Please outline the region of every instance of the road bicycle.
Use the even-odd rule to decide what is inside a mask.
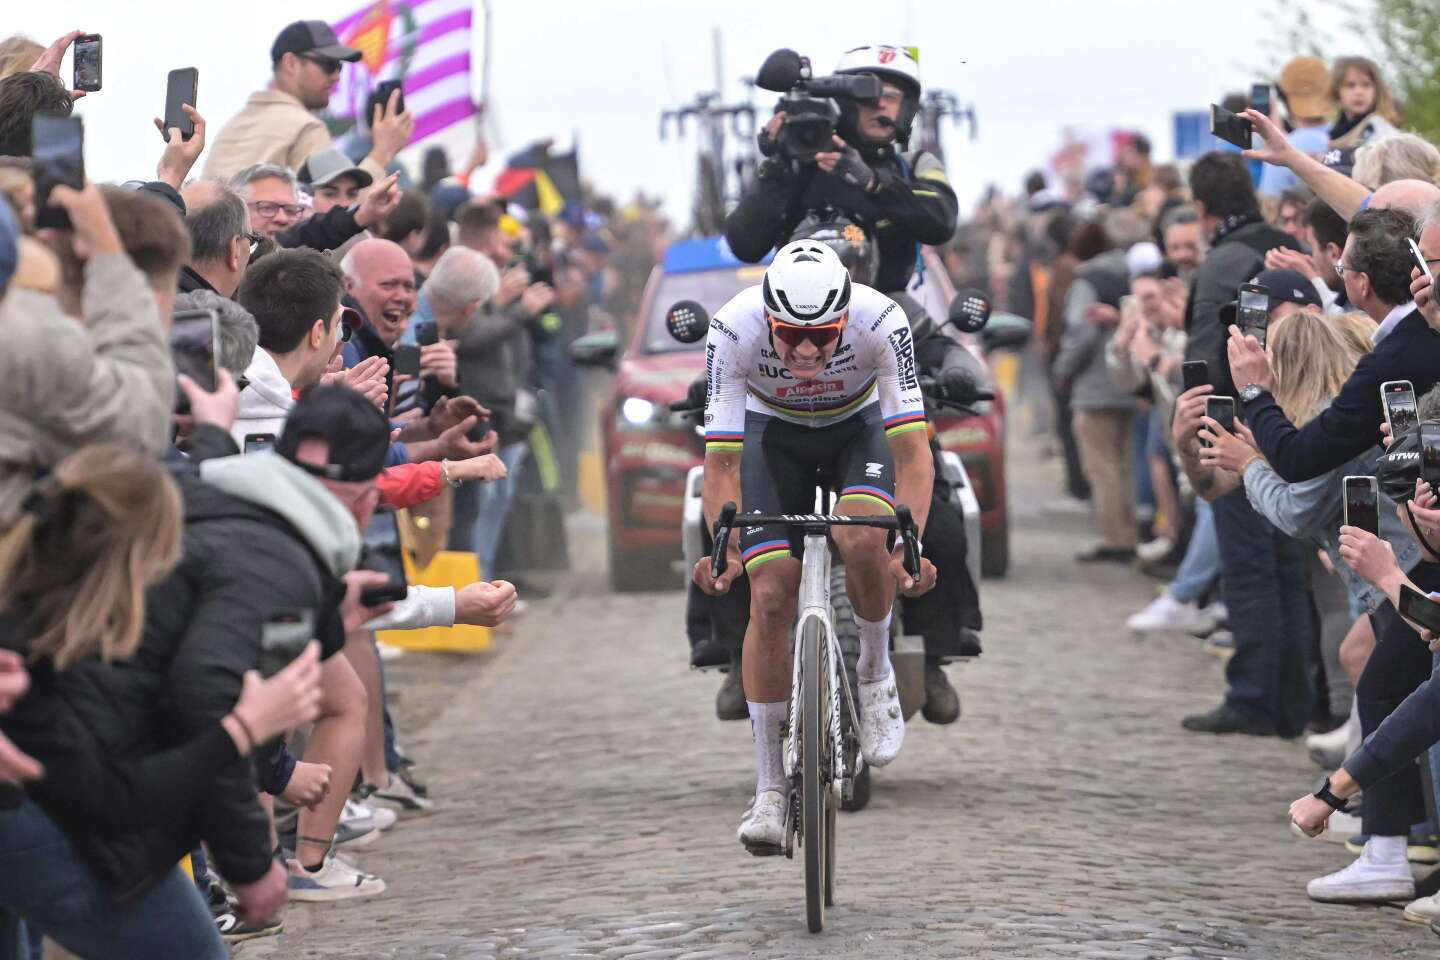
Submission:
[[[843,525],[896,530],[904,544],[904,568],[913,579],[920,576],[920,548],[910,508],[897,504],[894,516],[842,516],[823,514],[769,516],[745,514],[741,519],[744,526],[781,525],[804,530],[804,546],[793,649],[792,686],[785,729],[785,771],[791,790],[786,812],[783,851],[792,860],[797,839],[804,853],[807,924],[811,933],[823,929],[826,908],[834,903],[835,834],[836,814],[864,763],[858,748],[858,717],[849,684],[842,681],[844,667],[832,615],[830,528]],[[735,525],[737,505],[728,501],[719,513],[711,562],[712,575],[717,578],[726,570],[728,544]]]

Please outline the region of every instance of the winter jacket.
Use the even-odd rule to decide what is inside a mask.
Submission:
[[[333,146],[328,128],[320,117],[306,109],[298,99],[280,90],[268,89],[252,94],[242,109],[226,123],[209,145],[203,177],[207,179],[227,180],[242,169],[253,164],[272,163],[298,171],[309,157]],[[368,156],[358,164],[378,181],[385,176],[385,172]]]
[[[322,214],[313,216],[278,234],[275,239],[280,246],[287,248],[308,247],[322,252],[336,250],[365,230],[355,220],[356,207],[341,207],[337,206]]]
[[[0,303],[0,464],[0,529],[7,527],[36,477],[82,446],[105,441],[139,449],[158,458],[168,446],[170,419],[174,401],[174,369],[154,294],[126,255],[120,253],[93,257],[86,266],[82,304],[84,324],[64,315],[53,298],[30,290],[12,289]]]
[[[887,294],[906,289],[917,263],[918,244],[941,245],[953,238],[958,216],[958,202],[941,161],[928,151],[917,151],[902,156],[887,144],[884,148],[865,147],[866,162],[877,175],[877,188],[870,193],[812,165],[797,163],[778,155],[762,162],[758,174],[725,221],[724,234],[732,252],[743,261],[758,262],[772,249],[783,245],[809,212],[831,208],[856,219],[877,242],[880,255],[880,268],[873,287]]]
[[[278,437],[295,402],[291,385],[281,372],[273,356],[265,348],[257,347],[245,374],[248,384],[239,396],[240,404],[237,417],[230,433],[240,447],[244,449],[244,438],[251,434],[272,434]]]
[[[1072,410],[1134,410],[1139,402],[1133,392],[1117,385],[1108,372],[1106,357],[1114,328],[1091,323],[1086,317],[1090,307],[1103,303],[1118,308],[1120,298],[1128,292],[1128,275],[1123,251],[1113,250],[1080,264],[1067,295],[1064,314],[1065,329],[1060,353],[1055,362],[1054,375],[1068,384]]]
[[[186,508],[182,559],[168,577],[148,592],[146,625],[141,647],[129,661],[107,665],[92,661],[42,678],[47,697],[28,696],[0,721],[0,729],[47,766],[47,777],[28,788],[34,798],[65,830],[97,877],[120,898],[137,897],[172,869],[181,856],[203,840],[220,872],[233,883],[251,883],[263,876],[271,862],[268,820],[258,805],[253,766],[218,741],[218,722],[238,701],[244,673],[258,665],[263,624],[276,614],[312,610],[323,652],[334,655],[345,643],[338,609],[345,592],[342,576],[357,562],[361,538],[351,515],[315,478],[272,452],[210,460],[177,473]],[[100,784],[125,783],[112,769],[126,759],[136,763],[135,788],[112,796]],[[162,802],[145,802],[140,786],[161,792]],[[115,801],[117,809],[101,815],[95,808]],[[177,749],[181,759],[164,757]]]

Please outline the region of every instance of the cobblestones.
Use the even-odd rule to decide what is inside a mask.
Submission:
[[[711,707],[719,677],[686,669],[680,591],[615,597],[604,591],[600,534],[593,523],[576,525],[577,552],[592,562],[479,659],[408,656],[392,664],[402,730],[431,783],[436,816],[402,823],[354,859],[387,880],[388,894],[365,902],[290,906],[283,936],[237,946],[240,958],[499,960],[512,957],[737,958],[1255,958],[1431,957],[1437,945],[1428,928],[1403,922],[1398,909],[1319,905],[1305,898],[1304,882],[1349,861],[1340,845],[1295,839],[1286,829],[1285,808],[1318,774],[1297,742],[1195,736],[1178,728],[1180,715],[1213,706],[1222,690],[1220,670],[1190,637],[1132,639],[1120,627],[1154,587],[1126,569],[1077,568],[1069,557],[1088,542],[1084,522],[1041,517],[1031,504],[1054,484],[1039,466],[1012,461],[1013,573],[985,585],[985,656],[949,670],[962,694],[963,717],[946,729],[914,719],[901,759],[876,775],[872,805],[838,823],[837,901],[820,936],[805,932],[801,862],[745,857],[733,834],[752,783],[748,728],[715,720]]]

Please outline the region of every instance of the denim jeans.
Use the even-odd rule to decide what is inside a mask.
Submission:
[[[16,809],[0,810],[0,960],[29,960],[28,948],[20,944],[18,920],[87,960],[154,960],[161,957],[183,957],[187,960],[227,960],[229,954],[195,885],[178,866],[138,899],[124,904],[115,903],[85,865],[79,861],[72,844],[55,823],[33,802],[27,801]]]
[[[1167,589],[1173,599],[1186,603],[1198,602],[1213,586],[1221,573],[1219,547],[1217,541],[1213,511],[1210,503],[1197,498],[1195,505],[1195,521],[1185,555],[1175,577]]]
[[[488,579],[495,578],[495,559],[516,488],[517,474],[527,450],[527,445],[522,442],[499,447],[498,453],[508,472],[505,479],[481,486],[472,539],[472,547],[479,561],[481,576]]]
[[[1252,719],[1269,719],[1282,736],[1299,736],[1309,719],[1313,695],[1309,667],[1310,632],[1314,623],[1306,585],[1304,547],[1275,528],[1253,510],[1242,488],[1212,502],[1221,563],[1222,588],[1235,640],[1235,653],[1226,666],[1228,705]]]

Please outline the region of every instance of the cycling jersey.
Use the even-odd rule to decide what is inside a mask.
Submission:
[[[787,370],[772,345],[760,285],[737,294],[712,319],[707,340],[707,399],[705,417],[706,451],[740,451],[744,441],[747,410],[803,426],[822,427],[836,424],[878,402],[886,437],[926,428],[926,416],[919,384],[912,333],[904,313],[890,298],[867,286],[853,284],[847,323],[838,348],[821,373],[811,380],[798,380]]]

